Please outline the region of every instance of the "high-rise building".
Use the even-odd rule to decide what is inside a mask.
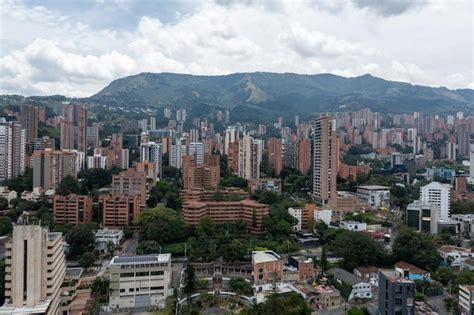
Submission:
[[[104,156],[100,154],[95,154],[92,156],[88,156],[87,159],[87,167],[90,168],[99,168],[106,169],[108,166],[108,160],[107,156]]]
[[[26,155],[31,156],[35,150],[41,150],[50,149],[54,150],[55,148],[56,143],[54,138],[50,138],[47,136],[43,136],[42,138],[38,138],[33,140],[26,144]]]
[[[271,138],[267,140],[268,155],[268,166],[270,170],[274,171],[275,175],[275,176],[279,176],[283,166],[283,144],[281,139],[273,138]]]
[[[63,225],[77,225],[92,222],[92,198],[86,195],[70,194],[66,196],[58,195],[54,195],[53,202],[53,208],[54,222]]]
[[[172,144],[170,149],[169,160],[170,166],[176,167],[176,168],[180,169],[182,166],[183,157],[186,156],[187,152],[187,147],[184,143],[184,139],[180,139],[176,141],[176,144]]]
[[[339,161],[339,151],[337,135],[332,129],[332,120],[327,116],[322,116],[315,121],[313,125],[313,150],[312,154],[313,166],[313,196],[316,201],[324,204],[328,203],[330,199],[336,197],[336,188],[337,172]]]
[[[433,234],[438,234],[438,219],[439,211],[437,207],[433,205],[426,205],[422,204],[419,200],[415,200],[415,201],[407,206],[406,213],[406,223],[408,227],[413,228],[417,231],[422,232]]]
[[[401,274],[396,270],[382,270],[379,272],[378,287],[379,296],[378,303],[378,314],[385,315],[395,314],[406,315],[411,315],[415,314],[415,296],[416,286],[414,282],[408,279],[408,276]]]
[[[24,173],[25,169],[25,151],[26,131],[18,122],[6,122],[4,118],[0,118],[0,182],[9,179],[14,178]]]
[[[39,107],[35,106],[27,105],[23,105],[21,108],[20,121],[21,125],[26,129],[26,142],[32,141],[38,137],[39,117]]]
[[[469,142],[470,138],[469,125],[466,121],[462,121],[459,126],[458,141],[458,154],[461,156],[468,156],[469,154]]]
[[[198,163],[196,155],[189,155],[184,157],[183,164],[183,189],[192,189],[199,188],[214,189],[218,189],[220,180],[220,155],[205,155],[204,158],[203,163]]]
[[[306,139],[302,139],[298,144],[298,169],[301,173],[306,174],[310,170],[311,164],[311,142]]]
[[[146,202],[147,183],[146,176],[145,172],[140,172],[132,168],[127,169],[129,170],[124,171],[117,175],[113,175],[112,180],[112,196],[120,195],[131,196],[137,195],[140,199],[140,204],[144,206]]]
[[[48,149],[44,150],[39,150],[34,152],[32,157],[33,175],[33,187],[40,187],[46,190],[51,189],[56,189],[62,179],[68,175],[76,176],[79,169],[77,164],[78,156],[76,152],[66,151],[67,150],[60,151]]]
[[[87,152],[87,108],[83,105],[76,105],[75,108],[75,112],[76,110],[75,116],[77,116],[77,145],[76,147],[78,151],[83,152]]]
[[[455,142],[453,141],[448,141],[446,144],[446,149],[447,159],[453,161],[457,160],[456,159],[456,152],[457,146]]]
[[[162,167],[162,144],[147,140],[149,138],[142,133],[142,139],[140,147],[140,162],[151,162],[156,164],[156,170],[157,176],[161,175]],[[156,180],[157,178],[153,179]]]
[[[232,172],[236,173],[238,172],[239,164],[239,141],[235,142],[233,142],[229,144],[228,153],[227,152],[228,163],[228,167]]]
[[[450,185],[446,184],[442,184],[438,182],[432,182],[427,185],[420,187],[420,200],[422,204],[432,205],[437,207],[439,211],[438,219],[445,220],[449,220],[450,211],[451,191]]]
[[[65,120],[60,123],[60,149],[73,149],[74,147],[74,129],[73,124],[71,121]]]
[[[229,153],[228,154],[230,144],[233,143],[238,142],[239,138],[239,130],[234,126],[230,126],[225,130],[224,143],[224,154],[228,155]]]
[[[283,158],[283,163],[284,167],[295,169],[297,168],[298,160],[298,143],[295,141],[288,139],[284,141]]]
[[[1,314],[47,314],[55,315],[59,314],[59,307],[62,290],[61,286],[65,276],[66,266],[63,247],[64,241],[61,233],[51,233],[45,228],[39,225],[31,225],[21,223],[13,227],[12,237],[6,248],[5,269],[7,273],[5,280],[5,303],[0,310]]]
[[[259,143],[254,142],[254,140],[250,135],[245,135],[239,142],[239,157],[238,172],[238,176],[247,179],[255,179],[260,177],[260,171],[261,151]]]

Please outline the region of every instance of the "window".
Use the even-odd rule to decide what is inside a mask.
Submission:
[[[149,272],[137,272],[136,275],[137,277],[144,276],[149,276]]]
[[[152,277],[154,275],[164,275],[164,271],[152,271],[151,273]]]
[[[134,275],[134,273],[122,273],[121,272],[120,277],[133,277]]]
[[[162,290],[165,288],[162,286],[154,286],[156,287],[151,287],[150,290]]]

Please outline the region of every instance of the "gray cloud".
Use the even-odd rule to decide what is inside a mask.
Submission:
[[[367,9],[373,11],[378,14],[385,16],[390,16],[399,15],[404,13],[412,9],[426,5],[429,1],[409,0],[352,0],[355,6],[362,9]]]

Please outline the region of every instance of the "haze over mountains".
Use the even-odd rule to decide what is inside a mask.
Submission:
[[[140,106],[169,105],[189,108],[204,103],[230,109],[240,108],[249,110],[277,112],[283,114],[329,111],[355,110],[368,106],[373,110],[385,112],[451,112],[457,110],[474,111],[474,89],[451,90],[444,88],[435,88],[385,80],[368,74],[359,77],[347,78],[330,74],[307,75],[288,73],[275,73],[255,72],[213,76],[192,75],[169,73],[144,73],[115,80],[101,91],[87,99],[88,101],[119,106]]]

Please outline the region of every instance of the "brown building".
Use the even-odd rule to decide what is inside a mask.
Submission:
[[[20,122],[21,126],[26,129],[26,142],[30,142],[38,137],[39,117],[39,107],[37,106],[24,105],[21,107]]]
[[[204,163],[200,164],[197,163],[196,155],[188,155],[183,158],[183,189],[193,189],[197,188],[214,189],[218,189],[220,181],[220,156],[216,155],[206,154],[204,157]]]
[[[83,195],[70,194],[66,196],[55,195],[53,199],[53,208],[54,222],[63,225],[69,224],[72,225],[77,225],[86,223],[90,223],[92,220],[92,200],[89,196]]]
[[[249,233],[254,234],[264,234],[263,219],[267,214],[268,216],[269,209],[268,205],[259,203],[253,200],[247,199],[240,201],[209,201],[205,202],[201,201],[195,201],[185,202],[182,206],[182,215],[185,222],[192,226],[197,226],[204,217],[209,217],[217,224],[221,224],[235,222],[241,220],[245,222]]]
[[[77,150],[81,152],[87,152],[87,108],[83,105],[77,105],[75,109],[77,112],[76,111],[77,121]]]
[[[280,175],[283,165],[283,144],[281,139],[274,138],[270,138],[267,142],[268,154],[268,166],[270,170],[274,171],[276,177]]]
[[[299,142],[298,147],[298,169],[301,173],[306,174],[310,170],[311,164],[311,143],[308,139],[304,139]]]
[[[254,282],[256,284],[262,284],[280,280],[283,274],[283,263],[282,259],[279,255],[272,251],[268,250],[269,251],[256,251],[252,252],[252,259]]]
[[[107,195],[101,195],[99,199],[99,207],[102,212],[102,225],[108,227],[121,227],[130,225],[135,217],[139,215],[141,210],[140,201],[140,197],[136,195],[130,196],[126,196],[122,194],[118,194],[113,196]]]
[[[157,177],[157,172],[158,172],[156,163],[148,161],[146,161],[142,162],[136,163],[135,167],[138,172],[143,172],[146,174],[146,178],[150,181],[155,185]]]
[[[298,269],[298,281],[301,282],[306,282],[310,280],[314,277],[315,273],[315,270],[313,260],[310,258],[306,258],[302,256],[288,256],[288,264]]]
[[[180,191],[180,198],[182,202],[199,201],[215,201],[217,194],[220,198],[227,199],[234,197],[240,199],[244,199],[249,198],[249,193],[239,188],[232,187],[228,187],[219,191],[215,190],[207,190],[203,188],[183,190]]]
[[[78,172],[77,161],[77,155],[75,152],[46,149],[47,150],[38,150],[33,152],[32,160],[33,170],[33,187],[41,187],[46,190],[51,189],[56,189],[62,179],[68,175],[76,177]]]
[[[140,172],[133,168],[129,168],[128,170],[124,171],[117,175],[113,175],[112,180],[112,195],[114,196],[118,195],[133,196],[137,195],[140,199],[140,203],[143,207],[146,203],[147,185],[147,181],[145,172]]]
[[[238,173],[239,161],[239,140],[235,142],[229,143],[228,154],[228,166],[232,172],[236,173],[237,171]]]
[[[330,117],[326,116],[322,116],[315,121],[313,127],[313,196],[316,201],[325,204],[329,203],[330,199],[336,197],[336,189],[337,173],[339,161],[339,149],[338,140],[336,132],[332,130],[332,122]]]

